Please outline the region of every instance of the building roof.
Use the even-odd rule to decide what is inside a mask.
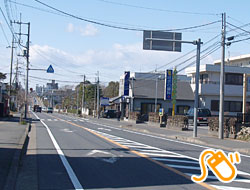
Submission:
[[[241,74],[245,73],[250,74],[250,68],[248,67],[231,66],[225,65],[225,72],[228,73],[236,73]],[[201,65],[200,68],[200,73],[205,72],[220,72],[220,65],[217,65],[208,64],[204,65]],[[190,67],[186,69],[185,72],[188,76],[191,74],[197,73],[196,72],[196,67]]]
[[[138,80],[134,80],[134,96],[135,98],[139,98],[154,99],[156,95],[155,91],[156,87],[156,80],[152,80],[136,79]],[[177,100],[194,100],[194,94],[191,87],[189,82],[182,81],[178,81],[177,84]],[[162,99],[164,98],[165,80],[158,80],[157,91],[157,97],[158,99]]]
[[[246,55],[242,55],[229,58],[229,61],[241,61],[246,59],[250,59],[250,54],[244,54]],[[221,62],[221,60],[217,60],[213,62],[215,63],[213,64],[220,64]]]

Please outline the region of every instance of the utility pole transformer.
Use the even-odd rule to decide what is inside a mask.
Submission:
[[[222,36],[221,40],[222,52],[221,63],[220,80],[220,101],[219,118],[219,139],[223,139],[224,137],[224,82],[225,64],[225,47],[226,29],[226,13],[223,13],[222,16]]]

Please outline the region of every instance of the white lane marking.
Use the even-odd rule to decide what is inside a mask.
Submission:
[[[45,127],[46,128],[49,135],[59,156],[69,176],[73,185],[76,190],[83,190],[83,188],[78,179],[76,175],[70,165],[63,152],[57,142],[48,126],[42,121],[40,119],[36,114],[32,112],[35,116],[35,117],[41,121],[41,122]]]
[[[237,171],[237,174],[242,175],[250,176],[250,174],[242,171]]]
[[[250,180],[248,179],[236,179],[232,182],[237,182],[246,183],[250,183]]]
[[[41,119],[39,120],[44,121],[46,119]]]
[[[211,186],[219,190],[249,190],[249,188],[245,188],[233,187],[224,186],[210,185]]]
[[[100,130],[111,131],[111,129],[99,128],[98,129]]]
[[[69,133],[70,131],[70,133],[75,132],[69,129],[65,128],[66,129],[60,129],[60,131],[67,132]]]
[[[216,149],[211,147],[200,145],[194,144],[186,142],[184,142],[176,140],[160,137],[152,135],[142,133],[128,130],[124,129],[119,129],[119,128],[106,125],[106,127],[113,129],[115,129],[121,131],[127,132],[135,134],[137,134],[145,136],[159,139],[167,141],[174,142],[187,145],[203,148],[208,149],[206,148],[214,149]],[[243,157],[245,157],[250,158],[250,156],[249,155],[241,154],[239,154]],[[95,122],[94,122],[89,122],[87,123],[96,124]],[[227,152],[229,151],[224,151]],[[198,160],[197,158],[196,160]]]
[[[170,159],[164,158],[151,158],[158,161],[176,162],[184,163],[199,164],[199,162],[184,160]]]

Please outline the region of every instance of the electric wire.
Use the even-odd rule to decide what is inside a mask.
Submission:
[[[99,1],[112,4],[123,6],[125,6],[129,7],[142,9],[154,11],[166,12],[175,13],[185,14],[200,15],[207,15],[205,16],[209,15],[216,16],[219,14],[212,13],[208,13],[196,12],[180,11],[170,10],[158,8],[147,7],[143,6],[134,5],[123,3],[117,2],[106,0],[97,0],[95,1]]]
[[[5,39],[9,47],[11,46],[9,41],[7,37],[3,27],[1,22],[0,25],[0,26],[3,33]]]
[[[95,21],[88,19],[77,16],[70,13],[68,13],[57,8],[51,6],[45,3],[38,0],[33,0],[40,4],[58,12],[66,15],[79,20],[87,22],[94,24],[111,28],[124,30],[135,31],[144,31],[144,29],[140,28],[132,28],[124,27],[113,25],[107,24],[100,22]],[[212,22],[205,24],[189,27],[181,28],[177,29],[161,30],[154,30],[157,31],[178,31],[191,29],[198,28],[214,24],[219,22],[221,22],[217,20],[217,21]]]

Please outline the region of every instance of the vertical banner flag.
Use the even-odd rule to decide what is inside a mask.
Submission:
[[[124,96],[129,96],[129,86],[130,72],[128,71],[125,72],[124,83]]]
[[[165,77],[165,87],[164,100],[171,100],[172,96],[172,72],[173,74],[172,70],[166,70]]]

